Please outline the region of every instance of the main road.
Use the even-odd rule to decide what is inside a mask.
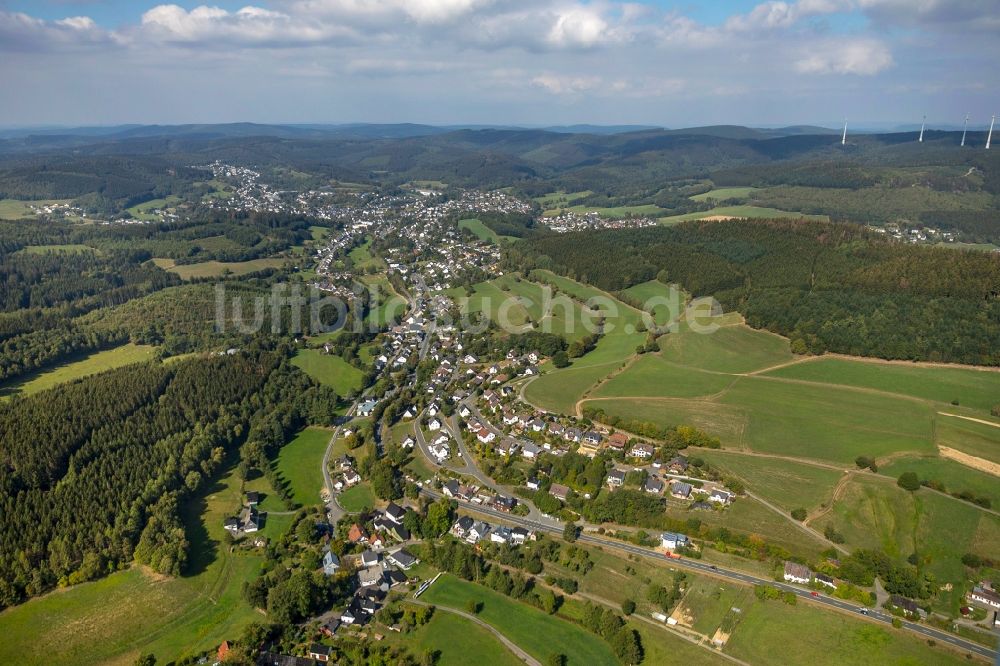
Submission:
[[[578,538],[579,542],[615,549],[661,562],[667,561],[671,566],[748,585],[764,585],[777,587],[807,601],[829,608],[853,613],[868,620],[891,625],[895,616],[877,609],[872,609],[843,600],[822,595],[814,597],[811,590],[806,589],[691,559],[668,559],[660,552],[625,542],[599,537],[582,532]],[[904,620],[903,627],[923,636],[975,654],[990,660],[997,660],[997,651],[936,628]],[[540,532],[562,535],[562,525],[554,525],[498,511],[484,506],[473,505],[465,507],[470,511],[492,517]],[[425,487],[422,492],[435,500],[444,497],[441,493]]]

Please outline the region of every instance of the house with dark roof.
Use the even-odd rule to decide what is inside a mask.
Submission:
[[[401,549],[386,555],[386,560],[403,570],[408,570],[420,561],[405,549]]]
[[[401,525],[406,512],[403,508],[393,502],[390,501],[384,512],[387,518],[398,525]]]
[[[812,578],[812,573],[810,569],[804,565],[786,560],[784,564],[783,578],[786,582],[790,582],[802,584],[808,584]]]
[[[309,658],[322,662],[328,662],[332,651],[331,647],[317,643],[312,643],[309,649]]]

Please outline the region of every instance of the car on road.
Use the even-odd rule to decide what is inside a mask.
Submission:
[[[814,597],[818,597],[819,595],[820,594],[816,591],[811,591],[810,594]]]
[[[716,565],[711,565],[709,569],[716,570],[717,572],[718,568]]]
[[[861,608],[859,610],[858,608],[859,612],[860,613],[864,615],[868,615],[868,609],[866,608]]]

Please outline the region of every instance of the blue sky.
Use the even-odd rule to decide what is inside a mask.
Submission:
[[[158,3],[154,0],[0,0],[0,73],[10,94],[0,106],[0,125],[226,122],[389,122],[547,124],[568,123],[641,123],[674,127],[722,123],[759,125],[836,124],[845,116],[862,123],[915,123],[926,113],[930,125],[959,125],[967,111],[976,126],[1000,108],[995,72],[1000,52],[1000,0],[787,0],[712,2],[581,0],[260,0]]]

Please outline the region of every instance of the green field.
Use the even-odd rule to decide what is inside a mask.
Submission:
[[[828,221],[828,215],[811,215],[774,208],[746,205],[737,205],[735,206],[722,206],[713,208],[707,211],[696,212],[679,215],[660,217],[658,222],[668,225],[686,221],[710,218],[737,218],[760,219],[787,218],[821,220]]]
[[[651,280],[633,286],[623,291],[624,295],[641,303],[643,310],[651,314],[656,325],[663,326],[680,318],[683,312],[687,295],[675,285],[669,286],[662,283],[657,280]],[[670,297],[672,287],[674,290],[675,298]]]
[[[720,626],[724,618],[733,607],[741,608],[749,602],[752,597],[752,593],[749,587],[721,581],[711,578],[695,578],[679,605],[683,622],[699,633],[711,638]]]
[[[523,663],[515,656],[488,630],[462,617],[439,609],[427,624],[403,635],[388,632],[386,640],[402,647],[418,659],[428,650],[440,652],[439,658],[434,662],[436,666],[464,666],[469,663],[469,655],[475,654],[479,663],[502,666],[517,666]]]
[[[956,449],[975,456],[1000,463],[1000,428],[980,423],[939,414],[936,419],[935,426],[935,444]]]
[[[145,221],[158,221],[161,217],[151,212],[155,209],[165,209],[174,206],[183,200],[179,197],[172,195],[165,198],[155,199],[138,204],[125,210],[135,219]]]
[[[659,217],[668,210],[653,204],[644,205],[605,207],[582,205],[576,205],[551,208],[543,212],[543,217],[554,217],[564,212],[581,213],[595,212],[602,217],[615,218],[634,216]]]
[[[990,513],[927,490],[910,493],[899,488],[892,479],[858,475],[851,479],[828,513],[813,521],[812,526],[822,531],[830,524],[845,536],[847,544],[853,548],[880,548],[893,557],[904,559],[916,551],[926,562],[926,566],[939,580],[961,586],[966,581],[966,571],[959,558],[966,552],[986,553],[995,552],[1000,548],[1000,518]]]
[[[671,333],[659,340],[663,358],[668,361],[709,371],[738,374],[755,371],[789,361],[793,359],[787,339],[767,332],[752,329],[744,325],[722,326],[713,332],[703,334],[693,331],[684,322],[677,333]]]
[[[371,253],[372,240],[369,238],[363,244],[352,249],[348,255],[352,262],[355,269],[360,271],[364,271],[371,267],[383,268],[385,264],[382,260]]]
[[[396,317],[405,313],[408,305],[407,300],[397,293],[385,275],[380,274],[362,276],[361,280],[372,289],[378,300],[378,305],[372,308],[367,315],[366,321],[373,323],[379,327],[391,324]]]
[[[160,267],[176,274],[183,279],[187,280],[195,278],[218,277],[225,275],[242,275],[270,268],[281,268],[286,265],[286,260],[279,258],[263,258],[240,262],[230,262],[208,261],[189,264],[176,264],[174,260],[163,258],[154,258],[153,262]]]
[[[593,191],[587,190],[569,193],[562,191],[555,192],[533,199],[537,202],[545,209],[555,208],[561,205],[568,205],[577,200],[591,195]]]
[[[969,663],[964,657],[941,647],[932,647],[912,633],[881,626],[843,614],[820,609],[805,603],[790,606],[776,601],[764,602],[754,600],[743,606],[736,629],[723,652],[753,664],[771,664],[783,666],[790,664],[841,664],[846,665],[895,664],[909,666],[924,664],[947,665]]]
[[[151,360],[155,354],[155,347],[128,343],[117,348],[93,353],[74,361],[67,362],[51,368],[20,378],[13,382],[0,385],[0,399],[9,397],[16,394],[29,395],[76,379],[126,365]]]
[[[754,457],[733,452],[701,451],[697,454],[714,466],[743,481],[748,489],[755,494],[789,512],[797,508],[813,509],[830,501],[834,487],[843,475],[841,471],[825,467],[772,458]]]
[[[597,398],[630,397],[660,397],[691,398],[710,395],[719,392],[731,385],[737,378],[724,374],[705,372],[689,367],[675,364],[665,360],[658,354],[645,354],[636,360],[626,371],[615,376],[593,392],[592,397]]]
[[[963,406],[987,412],[994,406],[1000,403],[1000,372],[959,368],[935,367],[884,363],[838,358],[816,357],[807,361],[769,371],[769,376],[874,389],[949,404],[956,400]]]
[[[264,558],[256,554],[232,553],[223,544],[223,520],[240,506],[239,480],[232,470],[210,488],[203,498],[186,506],[185,519],[191,550],[188,574],[175,579],[148,573],[139,567],[112,574],[104,579],[51,593],[0,613],[0,633],[6,637],[0,644],[0,663],[25,665],[62,663],[87,664],[132,664],[139,653],[153,652],[161,664],[206,650],[214,650],[223,639],[233,639],[246,624],[263,618],[242,599],[241,584],[256,577]],[[270,537],[278,533],[284,523],[269,518],[263,533]]]
[[[322,459],[331,436],[331,431],[321,428],[309,427],[299,432],[296,437],[281,447],[274,463],[281,479],[287,483],[293,499],[299,505],[307,506],[319,503],[319,494],[324,484],[322,472]]]
[[[500,238],[495,232],[479,220],[474,219],[463,219],[458,222],[459,227],[470,230],[476,237],[483,241],[494,243],[498,243]]]
[[[709,200],[722,201],[739,198],[744,199],[749,196],[759,188],[752,187],[724,187],[711,190],[711,191],[689,197],[691,199],[695,201],[707,201]]]
[[[40,206],[58,203],[68,203],[70,199],[60,200],[49,200],[25,201],[14,199],[0,199],[0,219],[10,219],[31,218],[36,217],[35,213],[32,211],[31,206]]]
[[[368,483],[362,482],[338,495],[337,501],[344,510],[352,513],[359,512],[365,509],[374,507],[375,503],[375,497]]]
[[[921,480],[935,480],[943,483],[948,492],[971,491],[980,497],[989,497],[993,508],[1000,507],[1000,479],[992,475],[972,469],[952,460],[936,457],[924,457],[907,456],[893,459],[890,463],[879,468],[879,472],[896,478],[904,472],[911,471],[915,472]]]
[[[882,395],[870,395],[843,388],[790,384],[754,377],[739,377],[730,387],[708,399],[641,399],[633,398],[603,399],[592,403],[608,413],[626,418],[652,422],[668,427],[680,424],[693,425],[719,437],[724,446],[778,454],[850,463],[859,455],[877,457],[900,451],[932,454],[935,450],[932,439],[933,413],[928,407],[900,398]]]
[[[320,349],[300,349],[292,359],[292,363],[301,369],[317,381],[332,388],[340,396],[344,396],[353,391],[358,391],[361,387],[364,372],[344,361],[341,357],[323,353]]]
[[[482,586],[467,582],[448,574],[440,577],[421,597],[422,601],[465,611],[469,600],[482,602],[482,610],[477,616],[495,628],[503,635],[543,663],[554,653],[567,655],[569,665],[582,665],[586,666],[602,664],[614,665],[618,663],[608,644],[595,635],[572,623],[549,615],[535,608],[511,599]]]

